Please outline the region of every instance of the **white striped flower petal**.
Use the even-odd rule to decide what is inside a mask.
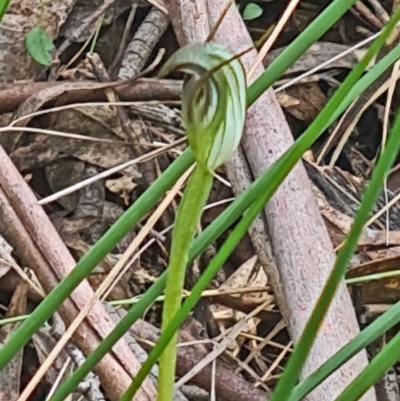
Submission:
[[[197,161],[212,172],[226,162],[239,145],[244,126],[246,110],[246,78],[243,66],[239,59],[232,59],[233,55],[223,46],[212,43],[190,45],[180,49],[169,59],[160,72],[159,76],[163,77],[176,69],[190,75],[184,84],[182,95],[182,118],[188,140]]]

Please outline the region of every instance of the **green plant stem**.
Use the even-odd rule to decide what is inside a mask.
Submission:
[[[205,290],[220,268],[227,260],[233,251],[246,233],[251,224],[261,211],[267,201],[271,196],[271,191],[267,190],[262,194],[259,195],[255,201],[245,213],[243,217],[233,230],[218,252],[214,257],[197,282],[194,286],[190,294],[184,302],[178,313],[176,313],[160,337],[155,346],[144,363],[130,386],[123,396],[119,401],[130,401],[140,387],[145,377],[150,373],[151,369],[162,353],[165,347],[174,337],[188,315],[200,298],[203,291]]]
[[[189,180],[177,212],[173,231],[170,257],[163,310],[162,329],[163,333],[180,308],[182,300],[182,292],[184,284],[185,273],[189,258],[189,250],[202,214],[202,210],[206,202],[210,192],[213,180],[213,175],[201,165],[198,162]],[[160,362],[158,385],[158,401],[172,401],[173,399],[176,363],[176,348],[177,334],[175,334],[166,347],[161,357]]]

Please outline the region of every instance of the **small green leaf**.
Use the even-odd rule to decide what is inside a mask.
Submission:
[[[10,0],[0,0],[0,21],[1,21],[7,10],[9,6],[10,2]]]
[[[262,15],[263,11],[262,7],[255,3],[251,3],[247,4],[243,12],[242,16],[243,20],[248,21],[253,20],[260,17]]]
[[[52,56],[51,52],[55,49],[54,45],[51,39],[47,33],[43,29],[39,27],[33,27],[27,35],[26,40],[26,46],[29,53],[34,60],[39,64],[45,66],[49,66],[52,60]]]

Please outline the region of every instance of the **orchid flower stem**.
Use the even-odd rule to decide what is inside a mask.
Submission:
[[[213,175],[204,167],[198,163],[195,168],[189,180],[177,212],[173,233],[165,296],[162,325],[162,331],[163,333],[180,308],[186,268],[189,260],[189,254],[190,246],[192,242],[202,214],[202,210],[208,198],[213,181]],[[158,401],[173,401],[173,388],[175,379],[177,336],[176,334],[169,343],[160,358],[160,364],[158,384]]]

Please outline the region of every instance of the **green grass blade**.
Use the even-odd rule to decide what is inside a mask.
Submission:
[[[111,333],[102,341],[97,349],[91,353],[80,367],[64,382],[59,387],[51,399],[51,401],[62,401],[66,399],[70,393],[76,389],[81,381],[85,378],[100,361],[124,335],[129,330],[133,323],[137,321],[148,309],[148,308],[165,288],[166,278],[166,271],[146,292],[135,306],[130,308],[129,312],[125,315]]]
[[[364,195],[358,212],[352,229],[341,253],[345,254],[345,248],[349,248],[352,252],[347,258],[345,268],[346,268],[357,245],[358,239],[373,207],[379,195],[383,182],[396,158],[400,149],[400,111],[397,111],[395,121],[391,130],[387,145],[378,162],[372,176],[371,181]],[[373,359],[370,363],[349,385],[338,397],[335,401],[355,401],[359,399],[400,357],[400,333],[397,334]],[[396,12],[395,16],[400,17],[400,10]],[[340,254],[339,253],[338,262],[339,263]]]
[[[2,370],[7,364],[25,344],[29,341],[32,336],[51,316],[54,312],[71,293],[76,288],[79,283],[89,275],[96,265],[101,262],[104,258],[114,247],[154,205],[158,200],[176,181],[187,169],[193,163],[193,157],[189,148],[179,160],[175,161],[137,201],[118,221],[96,244],[80,261],[76,267],[67,277],[63,279],[57,287],[40,303],[36,309],[21,325],[1,349],[0,370]]]
[[[290,358],[284,373],[270,401],[282,401],[287,400],[299,377],[302,368],[318,332],[319,327],[330,305],[336,291],[345,273],[353,253],[357,245],[358,239],[371,212],[377,199],[385,177],[391,166],[397,154],[400,142],[392,132],[386,148],[381,157],[373,173],[371,181],[367,189],[364,194],[363,199],[354,221],[351,231],[345,244],[339,253],[334,267],[319,299],[299,340]],[[374,42],[363,59],[365,61],[372,58],[371,56],[377,53],[384,44],[386,40],[400,18],[400,8],[388,22],[383,32]],[[360,62],[353,70],[348,77],[345,82],[353,75],[356,75]]]
[[[288,401],[300,401],[321,383],[330,375],[364,348],[371,343],[388,330],[400,322],[400,301],[394,305],[386,312],[380,316],[353,339],[349,343],[330,358],[319,368],[295,387]]]
[[[392,340],[373,358],[369,364],[337,398],[336,401],[354,401],[359,400],[364,393],[377,382],[392,365],[400,359],[400,332],[398,332]]]
[[[10,2],[10,0],[0,0],[0,22],[1,22],[9,6]]]
[[[252,90],[248,92],[248,106],[252,105],[264,92],[268,88],[279,79],[286,70],[314,43],[330,29],[347,11],[357,0],[336,0],[331,3],[307,28],[303,33],[296,38],[285,50],[283,54],[275,59],[268,68],[252,85]]]

